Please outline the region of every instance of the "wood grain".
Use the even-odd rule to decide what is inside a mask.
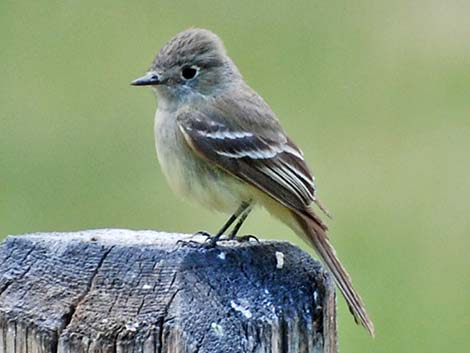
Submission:
[[[333,353],[337,352],[336,329],[336,309],[334,285],[319,263],[297,247],[285,242],[268,241],[243,243],[225,242],[213,249],[181,244],[177,240],[188,240],[188,235],[143,231],[111,229],[68,233],[41,233],[8,237],[0,247],[0,353],[80,353],[84,352],[117,353],[132,352],[151,353],[269,353]]]

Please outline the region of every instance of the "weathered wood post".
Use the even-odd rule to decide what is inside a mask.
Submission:
[[[265,241],[244,243],[224,242],[215,248],[209,249],[178,244],[177,240],[188,240],[187,235],[113,229],[88,231],[73,233],[44,233],[8,237],[0,247],[0,353],[80,353],[84,352],[195,353],[269,353],[330,353],[337,352],[334,284],[321,266],[306,253],[286,242]]]

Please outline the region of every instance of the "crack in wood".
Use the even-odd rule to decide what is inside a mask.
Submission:
[[[95,279],[99,272],[103,264],[107,257],[114,247],[115,246],[110,246],[103,254],[96,267],[92,273],[84,290],[81,295],[77,299],[76,304],[71,304],[69,313],[64,316],[63,327],[57,331],[57,336],[59,340],[60,335],[65,331],[70,324],[76,312],[80,305],[85,299],[87,295],[93,287]],[[55,351],[51,353],[56,353]]]
[[[0,314],[3,310],[2,301],[14,306],[14,300],[20,297],[24,305],[14,307],[25,311],[9,313],[0,320],[0,353],[97,353],[137,352],[142,353],[246,353],[276,352],[281,353],[336,353],[336,330],[334,312],[334,289],[329,277],[325,277],[320,265],[299,249],[286,243],[267,242],[248,244],[231,243],[215,249],[182,248],[168,241],[165,234],[146,232],[149,241],[144,243],[138,237],[142,232],[128,231],[99,230],[82,233],[56,234],[37,235],[21,237],[21,241],[7,241],[8,246],[24,249],[12,252],[4,268],[0,268],[0,283],[5,282],[13,272],[15,276],[14,286],[21,285],[22,292],[4,291],[0,298]],[[285,260],[282,270],[276,269],[275,252],[282,252]],[[25,257],[26,249],[33,244],[39,245],[33,250]],[[17,281],[19,272],[23,275],[21,283]],[[90,242],[90,233],[98,240]],[[313,306],[320,306],[321,310],[315,311]]]
[[[9,279],[3,286],[0,290],[0,298],[1,298],[3,294],[7,291],[10,286],[19,280],[23,279],[29,272],[34,263],[32,262],[31,262],[18,277]],[[33,252],[35,250],[35,246],[32,246],[26,253],[23,257],[16,261],[14,262],[18,263],[23,264],[29,257]]]

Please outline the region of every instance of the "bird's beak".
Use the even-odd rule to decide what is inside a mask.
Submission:
[[[131,85],[136,86],[140,86],[157,85],[162,83],[161,77],[155,72],[154,71],[150,71],[145,75],[139,78],[138,78],[131,82]]]

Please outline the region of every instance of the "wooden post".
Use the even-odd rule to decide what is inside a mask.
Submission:
[[[337,353],[334,285],[319,263],[298,248],[286,242],[267,241],[246,243],[224,242],[212,249],[179,244],[177,240],[188,240],[188,235],[112,229],[67,233],[42,233],[8,237],[0,247],[0,353],[112,353],[236,353],[333,353]]]

